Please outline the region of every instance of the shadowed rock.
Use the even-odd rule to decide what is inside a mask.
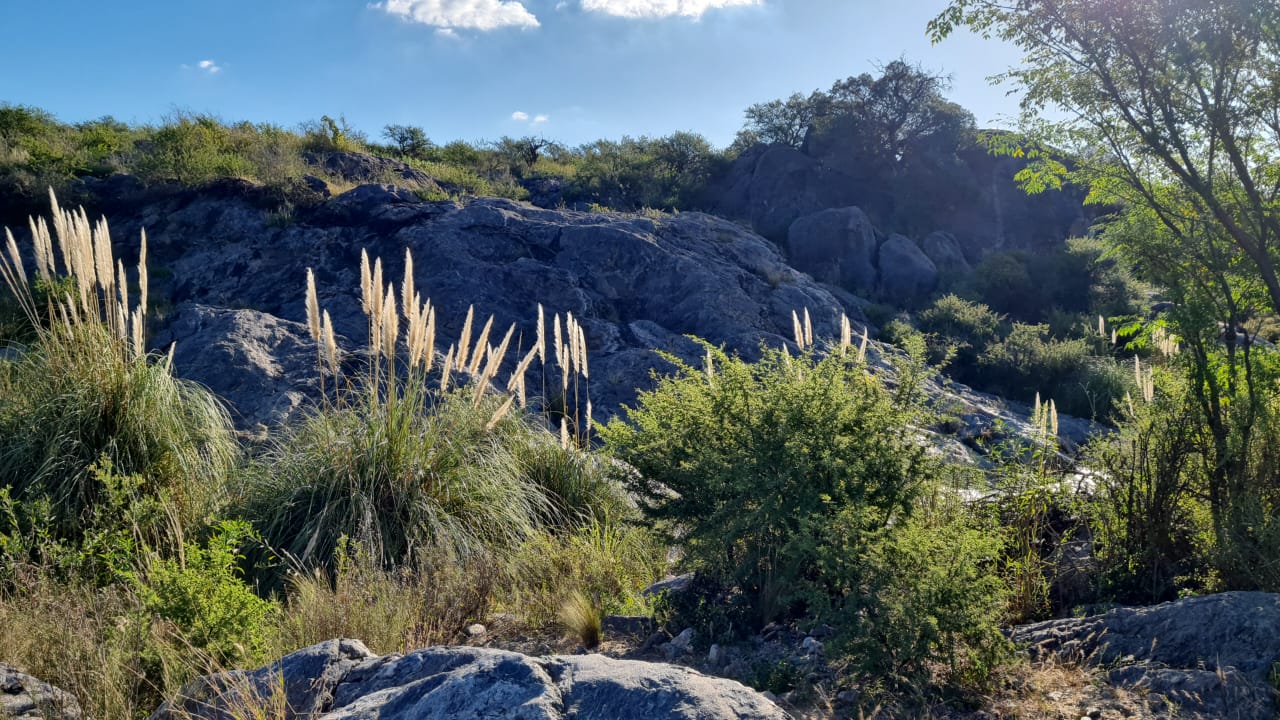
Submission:
[[[1110,668],[1106,675],[1111,682],[1162,696],[1179,708],[1179,718],[1275,718],[1275,691],[1270,682],[1276,663],[1280,661],[1280,595],[1260,592],[1231,592],[1179,600],[1149,607],[1120,607],[1099,615],[1048,621],[1014,628],[1011,639],[1028,645],[1033,657],[1055,656],[1067,660],[1080,660]]]

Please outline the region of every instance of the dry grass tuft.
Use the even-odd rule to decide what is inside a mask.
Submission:
[[[580,640],[583,646],[588,649],[593,649],[600,644],[602,637],[603,610],[599,600],[580,590],[574,590],[566,597],[559,614],[560,620],[571,633]]]

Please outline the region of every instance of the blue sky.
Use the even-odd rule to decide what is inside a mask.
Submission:
[[[229,121],[271,122],[289,127],[324,114],[339,115],[375,139],[388,122],[421,125],[435,142],[536,134],[571,144],[630,135],[660,135],[679,130],[697,130],[721,147],[731,141],[749,104],[821,88],[902,56],[953,78],[952,98],[972,111],[983,126],[1016,113],[1016,103],[984,78],[1017,63],[1017,52],[994,41],[959,35],[935,47],[925,37],[925,24],[947,0],[406,0],[225,0],[210,2],[67,0],[2,0],[0,26],[5,28],[0,50],[0,101],[41,107],[72,123],[109,114],[129,122],[156,122],[175,109],[211,112]]]

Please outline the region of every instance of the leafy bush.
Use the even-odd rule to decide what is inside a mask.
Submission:
[[[1197,437],[1199,425],[1196,413],[1174,377],[1161,374],[1160,392],[1150,404],[1139,400],[1121,423],[1117,435],[1090,443],[1086,463],[1097,470],[1094,480],[1097,484],[1089,508],[1101,569],[1101,593],[1104,598],[1127,603],[1149,603],[1174,599],[1181,590],[1212,590],[1211,532],[1203,503],[1198,497],[1202,483],[1198,471]]]
[[[152,132],[149,139],[151,151],[144,156],[138,167],[140,176],[152,180],[172,180],[186,184],[198,184],[225,177],[252,177],[255,168],[237,145],[231,131],[215,118],[205,115],[189,115],[181,114]]]
[[[997,337],[1004,319],[985,305],[965,300],[953,294],[949,294],[934,301],[931,306],[920,313],[917,319],[917,328],[929,338],[930,362],[939,363],[953,352],[952,364],[963,369],[971,369],[976,365],[979,357]]]
[[[986,348],[973,375],[975,384],[1011,398],[1030,399],[1038,394],[1046,398],[1053,398],[1063,412],[1087,418],[1111,419],[1120,399],[1133,388],[1131,367],[1123,367],[1112,359],[1093,355],[1088,341],[1082,338],[1063,340],[1048,338],[1048,326],[1014,323],[1008,336]]]
[[[349,125],[343,115],[335,119],[328,115],[324,115],[317,121],[304,122],[301,126],[303,149],[318,152],[359,152],[365,149],[367,139],[364,134]]]
[[[647,499],[649,516],[678,532],[675,538],[701,576],[724,591],[720,618],[759,625],[775,618],[807,617],[849,630],[844,647],[867,660],[865,670],[915,677],[930,659],[947,659],[967,640],[992,637],[999,590],[981,576],[980,561],[989,547],[965,535],[965,553],[912,528],[919,498],[938,476],[939,465],[911,430],[923,417],[908,393],[915,384],[910,366],[903,367],[897,396],[868,374],[865,365],[841,350],[820,358],[810,350],[797,358],[765,347],[760,362],[750,365],[707,345],[710,372],[671,359],[679,371],[639,398],[638,405],[600,431],[608,447],[642,473],[635,490]],[[940,552],[950,553],[954,565],[938,566]],[[923,589],[918,603],[906,597]]]
[[[183,639],[214,663],[226,666],[256,662],[264,659],[277,609],[274,603],[257,597],[241,578],[239,549],[252,537],[252,528],[244,522],[222,521],[204,545],[188,542],[180,556],[166,558],[154,557],[141,572],[132,575],[131,579],[145,612],[173,624]]]
[[[860,581],[836,588],[843,594],[814,595],[814,605],[842,621],[832,642],[854,659],[862,673],[887,685],[924,687],[933,679],[933,663],[946,665],[945,678],[960,685],[983,686],[1000,663],[1007,659],[1009,647],[999,628],[1005,616],[1008,593],[1003,580],[994,570],[994,559],[1000,555],[1002,544],[996,531],[964,520],[964,510],[952,507],[953,518],[942,520],[913,516],[899,527],[882,529],[868,541],[847,534],[822,549],[817,570],[830,578],[856,578]]]

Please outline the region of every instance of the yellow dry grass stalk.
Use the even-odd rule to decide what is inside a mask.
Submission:
[[[398,292],[394,283],[382,284],[383,268],[380,257],[371,259],[366,249],[361,252],[361,308],[368,318],[371,362],[368,388],[373,392],[386,392],[388,403],[397,400],[396,368],[402,339],[409,371],[423,378],[433,369],[435,359],[436,309],[429,299],[424,302],[415,285],[412,254],[406,249],[404,274]],[[468,308],[457,345],[450,345],[444,357],[439,386],[441,394],[449,391],[455,372],[465,374],[473,389],[472,404],[478,407],[497,376],[515,338],[517,326],[513,323],[496,346],[488,344],[496,318],[489,316],[476,336],[471,335],[477,315],[474,305]],[[568,406],[572,402],[574,427],[582,426],[578,380],[590,381],[585,327],[569,312],[562,318],[553,314],[555,359],[562,372],[562,392],[566,410],[561,419],[562,442],[569,447]],[[505,383],[506,399],[488,423],[494,428],[515,406],[528,407],[526,377],[535,359],[541,360],[544,374],[547,363],[546,311],[538,304],[537,343],[522,356]],[[331,318],[320,306],[314,272],[308,268],[305,303],[310,336],[317,344],[317,364],[322,373],[339,374],[338,354]],[[585,409],[587,427],[593,419],[588,387]],[[401,314],[406,322],[403,335],[400,331]],[[574,379],[572,399],[569,394],[570,377]]]
[[[1154,368],[1148,368],[1144,369],[1138,356],[1134,356],[1134,367],[1135,383],[1141,394],[1142,399],[1147,403],[1153,402],[1155,389],[1154,382]]]
[[[1051,443],[1055,443],[1059,432],[1059,424],[1055,401],[1050,399],[1042,404],[1040,393],[1036,393],[1035,402],[1033,409],[1032,422],[1042,443],[1047,446]]]
[[[105,218],[91,224],[83,207],[73,211],[61,209],[51,188],[50,193],[53,228],[52,233],[44,219],[30,219],[37,279],[51,284],[59,277],[71,278],[75,286],[75,292],[64,297],[51,299],[48,308],[38,309],[17,241],[11,231],[6,227],[6,254],[0,254],[0,276],[38,332],[47,332],[47,323],[60,323],[69,328],[84,324],[100,324],[108,328],[118,342],[119,349],[131,360],[145,356],[143,341],[148,290],[146,235],[141,233],[138,269],[138,303],[130,309],[127,273],[122,261],[114,259],[109,229]],[[60,256],[63,264],[60,272],[56,259]]]
[[[480,367],[485,358],[486,351],[488,346],[488,337],[492,329],[494,317],[490,315],[475,341],[471,356],[470,363],[467,367],[468,374],[474,377],[480,370]]]
[[[468,309],[461,332],[454,362],[458,368],[466,368],[471,331],[474,318],[474,305],[468,307]]]

